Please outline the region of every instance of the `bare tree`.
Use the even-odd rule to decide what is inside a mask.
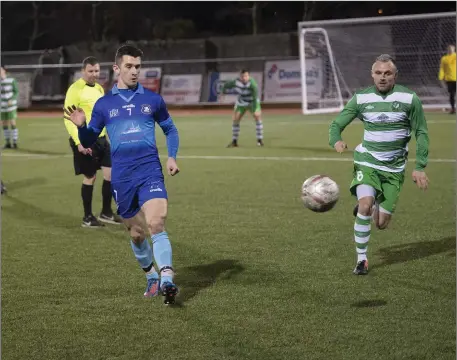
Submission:
[[[42,35],[39,32],[40,14],[39,12],[41,4],[35,1],[32,2],[33,10],[32,16],[33,22],[33,28],[32,33],[30,36],[29,40],[28,51],[33,50],[34,44],[37,38]]]
[[[49,32],[49,29],[42,29],[40,25],[43,20],[48,21],[55,20],[58,10],[54,9],[51,13],[47,14],[43,14],[42,7],[42,2],[32,1],[33,11],[31,16],[33,24],[32,32],[29,39],[28,50],[33,50],[36,40]]]
[[[316,1],[304,1],[304,6],[302,20],[305,21],[309,21],[313,19],[313,14],[315,13],[316,7]]]
[[[95,41],[99,41],[99,33],[97,25],[97,8],[103,3],[100,1],[96,2],[91,4],[91,31],[90,29],[92,40]]]
[[[259,33],[261,26],[261,10],[267,6],[268,2],[256,2],[239,2],[235,5],[233,4],[219,11],[218,10],[217,18],[222,19],[233,16],[246,15],[251,18],[251,34],[256,35]]]

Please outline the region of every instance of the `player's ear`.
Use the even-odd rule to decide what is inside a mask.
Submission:
[[[116,64],[114,64],[113,67],[113,71],[118,74],[120,70],[119,66]]]

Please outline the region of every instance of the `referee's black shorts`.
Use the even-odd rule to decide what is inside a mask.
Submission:
[[[111,156],[110,145],[106,137],[99,137],[92,147],[92,155],[85,155],[79,152],[77,146],[71,137],[69,140],[70,144],[73,151],[73,154],[75,175],[79,175],[82,174],[88,178],[92,178],[101,167],[106,167],[111,168]]]
[[[455,95],[456,91],[456,81],[447,81],[448,92],[452,94],[453,92]]]

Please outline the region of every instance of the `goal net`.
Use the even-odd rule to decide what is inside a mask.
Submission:
[[[425,108],[443,108],[449,105],[447,90],[438,79],[440,60],[445,53],[448,45],[456,43],[456,12],[421,15],[383,17],[335,20],[299,22],[299,35],[300,59],[302,78],[302,108],[304,114],[337,112],[352,96],[355,91],[373,84],[370,71],[375,58],[381,54],[390,54],[395,58],[399,72],[397,83],[408,87],[417,93]]]

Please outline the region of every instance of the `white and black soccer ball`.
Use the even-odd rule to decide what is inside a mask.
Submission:
[[[325,212],[331,210],[337,202],[339,198],[339,188],[335,181],[333,181],[330,177],[323,175],[315,175],[307,179],[306,179],[302,186],[301,195],[302,200],[305,207],[315,212]]]

